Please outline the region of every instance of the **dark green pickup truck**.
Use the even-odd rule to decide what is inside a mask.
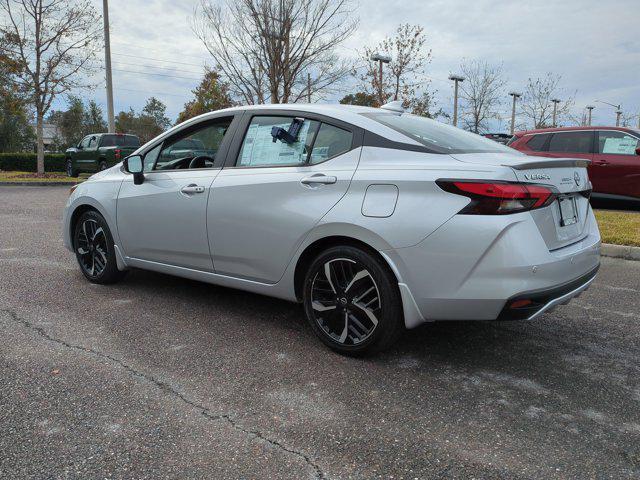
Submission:
[[[92,173],[103,170],[116,164],[137,149],[140,145],[140,141],[138,137],[133,135],[119,134],[111,134],[104,133],[100,134],[91,134],[84,137],[80,143],[75,147],[70,148],[66,150],[66,168],[68,176],[75,177],[82,172],[90,172]]]

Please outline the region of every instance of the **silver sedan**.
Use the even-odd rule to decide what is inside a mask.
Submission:
[[[208,113],[178,125],[139,148],[122,163],[97,174],[74,189],[64,210],[64,245],[75,254],[82,272],[90,282],[105,284],[120,280],[129,268],[141,268],[303,303],[308,322],[324,344],[342,353],[355,354],[380,350],[391,345],[404,330],[431,321],[516,319],[531,320],[578,295],[592,283],[599,265],[600,234],[589,203],[590,187],[584,159],[529,157],[493,141],[432,120],[406,113],[395,103],[379,109],[338,105],[277,105],[240,107]]]

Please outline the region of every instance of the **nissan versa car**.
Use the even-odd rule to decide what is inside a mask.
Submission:
[[[584,159],[530,157],[480,136],[429,119],[407,114],[395,103],[379,109],[339,105],[278,105],[239,107],[204,114],[175,127],[139,148],[120,164],[95,175],[72,191],[64,212],[64,245],[74,253],[84,276],[93,283],[117,282],[129,268],[147,269],[302,303],[311,328],[326,345],[342,353],[353,354],[380,350],[392,344],[403,330],[426,322],[452,320],[532,320],[583,292],[593,281],[599,266],[600,234],[589,203],[591,188]]]
[[[536,130],[516,133],[508,145],[529,155],[548,157],[567,157],[582,158],[592,161],[587,170],[593,186],[593,197],[605,199],[640,201],[640,130],[626,127],[564,127]]]

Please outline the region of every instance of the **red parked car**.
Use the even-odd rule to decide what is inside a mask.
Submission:
[[[626,200],[640,200],[640,130],[623,127],[563,127],[517,132],[507,145],[527,154],[548,157],[565,157],[590,159],[592,162],[588,169],[589,176],[593,186],[593,197],[600,198]]]

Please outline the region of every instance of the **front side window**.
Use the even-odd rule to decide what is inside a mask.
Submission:
[[[603,154],[630,155],[635,155],[640,143],[638,139],[626,133],[619,131],[598,131],[598,153]]]
[[[87,136],[81,141],[80,146],[80,147],[84,149],[88,148],[89,143],[92,137],[91,136]]]
[[[428,118],[406,113],[400,115],[391,113],[364,113],[363,115],[391,128],[420,143],[435,153],[449,154],[456,153],[508,153],[514,155],[521,154],[513,149],[481,136]]]
[[[350,150],[353,136],[351,132],[325,123],[322,123],[316,136],[311,153],[310,162],[312,164],[320,163]]]
[[[593,139],[593,133],[590,131],[576,131],[574,132],[560,132],[554,133],[549,144],[549,152],[555,152],[588,153],[590,153]]]
[[[306,164],[318,126],[319,122],[305,119],[294,142],[290,143],[279,140],[274,141],[272,134],[272,129],[278,126],[288,131],[294,119],[290,117],[268,116],[257,116],[253,117],[245,135],[236,165],[244,167],[285,166],[292,166]]]
[[[91,149],[96,147],[97,143],[97,139],[95,136],[91,136],[88,145],[88,147],[86,147]]]
[[[212,168],[218,151],[233,118],[224,118],[194,129],[190,128],[185,133],[177,135],[164,142],[155,163],[154,170],[169,170],[203,168]]]

